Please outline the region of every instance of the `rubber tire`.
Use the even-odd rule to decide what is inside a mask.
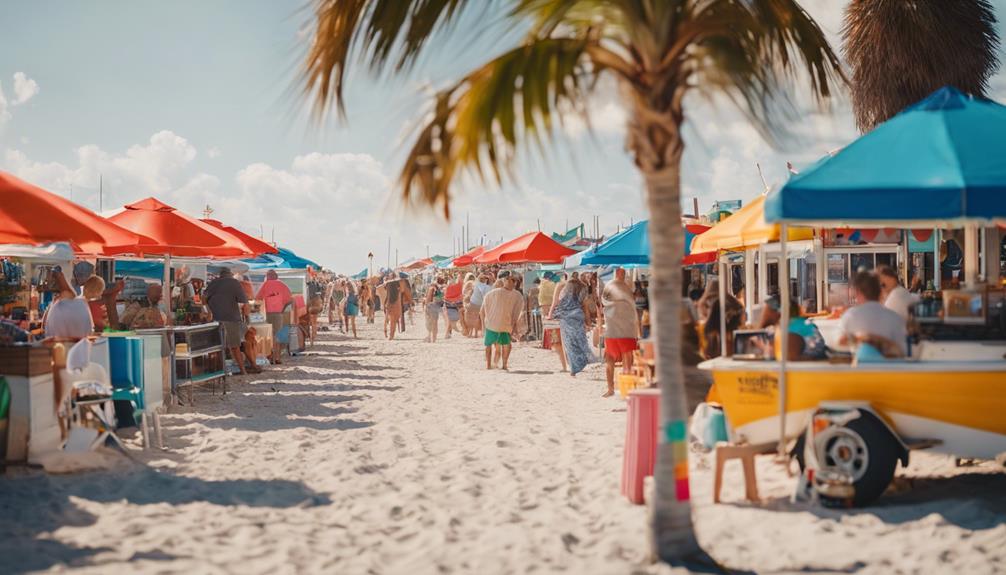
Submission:
[[[866,506],[879,498],[891,483],[899,460],[900,447],[888,428],[871,414],[864,415],[850,422],[845,426],[861,436],[867,448],[869,460],[866,470],[861,478],[854,483],[855,493],[852,503],[857,507]],[[845,502],[841,500],[835,500],[822,496],[822,503],[829,506],[844,506]]]

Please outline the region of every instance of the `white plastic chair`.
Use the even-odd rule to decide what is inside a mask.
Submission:
[[[108,374],[101,365],[90,362],[90,340],[82,339],[71,348],[66,357],[66,367],[60,369],[59,374],[66,393],[82,391],[89,389],[95,397],[85,400],[71,399],[72,410],[78,422],[83,422],[89,414],[95,416],[101,427],[89,442],[88,448],[94,449],[104,444],[107,438],[111,438],[120,448],[124,449],[120,440],[115,433],[114,405],[112,399],[112,388]],[[71,428],[71,438],[67,443],[68,448],[75,445],[74,433]]]

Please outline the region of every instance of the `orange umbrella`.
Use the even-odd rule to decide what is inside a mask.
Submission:
[[[202,219],[201,221],[211,225],[220,230],[227,232],[239,240],[248,250],[253,252],[257,255],[268,253],[279,253],[277,248],[261,240],[243,232],[233,227],[224,225],[221,221],[210,219]]]
[[[152,197],[127,205],[123,211],[110,217],[109,220],[137,234],[150,238],[151,242],[141,246],[145,253],[177,257],[218,258],[252,257],[257,254],[247,248],[238,238],[225,231],[187,215]]]
[[[474,262],[478,264],[510,263],[514,264],[527,263],[535,263],[548,264],[561,263],[565,257],[577,252],[559,243],[540,232],[531,232],[503,244],[474,258]]]
[[[481,255],[485,252],[485,247],[480,245],[474,248],[468,252],[454,259],[452,263],[454,267],[465,267],[473,264],[475,258]]]
[[[6,172],[0,172],[0,243],[35,245],[58,242],[69,242],[77,252],[98,255],[111,255],[138,252],[138,244],[147,240],[66,199],[28,183]]]

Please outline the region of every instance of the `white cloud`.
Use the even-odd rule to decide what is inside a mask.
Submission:
[[[18,71],[13,74],[13,99],[9,100],[4,92],[2,82],[0,82],[0,127],[12,118],[11,108],[25,103],[33,97],[39,92],[39,87],[36,81],[27,77],[23,72]]]
[[[17,105],[23,104],[39,93],[39,86],[36,81],[27,77],[24,73],[19,71],[13,75],[14,81],[14,97],[13,104]]]

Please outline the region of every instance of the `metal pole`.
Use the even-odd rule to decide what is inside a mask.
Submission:
[[[103,175],[99,173],[99,215],[103,210]]]
[[[934,249],[934,289],[939,292],[942,288],[942,280],[941,276],[942,268],[940,258],[941,239],[942,233],[940,229],[936,228],[933,233]]]
[[[726,309],[727,277],[727,265],[724,257],[721,253],[718,260],[719,268],[719,288],[720,326],[720,331],[721,357],[727,357],[728,353],[727,336]]]
[[[790,294],[787,245],[788,235],[788,227],[787,223],[782,223],[780,234],[781,259],[779,264],[780,306],[781,318],[778,332],[781,339],[779,363],[778,391],[779,397],[779,433],[778,452],[781,457],[785,454],[786,444],[786,421],[787,389],[786,366],[788,359],[788,342],[790,314]]]
[[[171,313],[171,255],[166,253],[164,265],[163,294],[167,315],[170,321]]]

